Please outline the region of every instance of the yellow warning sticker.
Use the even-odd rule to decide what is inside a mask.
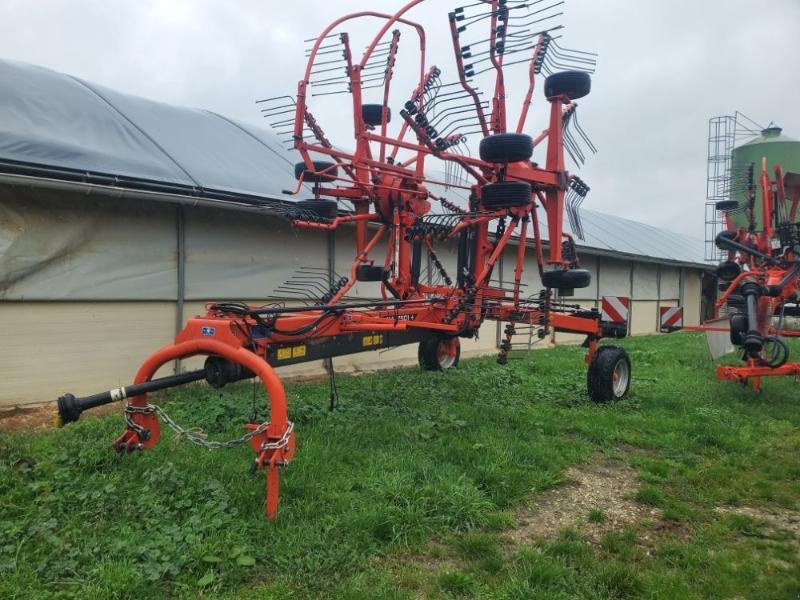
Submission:
[[[306,356],[307,350],[305,345],[301,345],[297,346],[278,348],[276,354],[277,360],[285,360],[293,358],[301,358]]]
[[[375,335],[364,336],[362,339],[362,346],[365,347],[380,345],[383,343],[383,334],[373,334]]]

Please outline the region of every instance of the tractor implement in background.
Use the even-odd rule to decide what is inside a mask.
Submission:
[[[595,148],[577,121],[577,100],[589,95],[596,57],[590,53],[568,49],[557,43],[561,2],[486,0],[453,9],[442,24],[452,43],[452,64],[440,67],[429,62],[427,43],[431,33],[413,19],[413,8],[425,0],[412,0],[393,15],[370,9],[338,18],[309,43],[307,64],[295,94],[260,101],[261,110],[283,141],[303,159],[295,165],[296,187],[290,194],[309,193],[282,212],[292,226],[327,233],[343,228],[354,232],[353,262],[345,273],[304,267],[279,287],[275,295],[296,300],[296,305],[273,304],[257,307],[238,302],[208,303],[205,314],[191,319],[173,342],[143,362],[132,385],[86,398],[62,397],[58,404],[62,422],[75,421],[84,409],[124,399],[127,428],[114,444],[118,452],[151,448],[159,439],[159,419],[188,440],[210,448],[249,443],[256,453],[255,467],[267,470],[266,512],[271,520],[277,515],[279,467],[288,464],[294,453],[295,430],[288,416],[285,391],[275,369],[284,365],[417,343],[421,368],[441,371],[458,365],[461,339],[473,338],[487,319],[506,323],[498,362],[505,364],[518,326],[541,340],[554,331],[583,335],[589,397],[598,402],[622,399],[630,385],[630,362],[623,348],[598,343],[604,338],[625,336],[628,324],[604,320],[601,313],[563,300],[591,283],[590,271],[582,269],[572,236],[564,228],[565,213],[577,237],[583,237],[578,210],[590,187],[566,168],[565,154],[579,165]],[[176,424],[161,408],[148,402],[147,393],[201,379],[218,386],[247,377],[260,378],[269,404],[269,421],[247,423],[244,436],[228,442],[213,442]],[[351,152],[329,140],[321,115],[350,115],[355,145]],[[153,380],[158,369],[171,361],[198,355],[209,357],[203,370]],[[532,245],[543,289],[530,295],[522,278],[529,241]],[[528,83],[519,106],[510,106],[505,77],[518,67]],[[494,271],[513,238],[517,240],[512,281],[499,282]],[[374,37],[356,43],[345,30],[354,20],[376,27]],[[527,135],[527,117],[539,104],[546,129]],[[455,265],[444,265],[438,248],[445,242],[458,248]],[[374,300],[353,300],[357,286],[366,286]],[[402,81],[414,80],[410,88],[398,89],[394,77],[402,72]],[[442,190],[455,191],[463,200],[443,196]],[[429,177],[433,163],[445,177]],[[543,86],[534,86],[544,72]]]
[[[789,362],[790,350],[784,338],[800,336],[800,331],[788,327],[786,319],[797,315],[800,274],[800,224],[797,213],[800,202],[800,174],[785,173],[779,165],[773,166],[771,174],[765,157],[760,167],[760,177],[756,180],[757,171],[753,163],[747,168],[746,197],[744,205],[734,200],[719,201],[716,209],[723,213],[726,229],[717,234],[715,241],[724,258],[716,268],[721,294],[715,305],[715,317],[699,326],[684,329],[705,331],[713,359],[736,349],[741,353],[741,364],[718,366],[716,373],[718,379],[733,381],[760,391],[763,377],[800,375],[800,362]],[[682,314],[662,309],[662,331],[680,330],[682,323]],[[744,222],[738,226],[733,222],[744,216]]]

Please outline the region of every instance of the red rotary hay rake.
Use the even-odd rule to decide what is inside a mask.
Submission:
[[[603,337],[624,337],[626,326],[602,322],[599,311],[566,304],[555,299],[590,284],[590,272],[580,268],[573,239],[563,228],[565,211],[576,233],[581,232],[577,208],[589,188],[565,168],[565,150],[579,164],[592,144],[577,124],[575,100],[589,94],[594,55],[558,47],[554,33],[561,28],[543,26],[558,14],[558,4],[504,0],[480,1],[449,13],[449,27],[455,59],[454,79],[446,82],[443,69],[427,64],[425,29],[409,16],[422,0],[413,0],[393,15],[368,10],[337,19],[311,43],[306,70],[295,95],[263,101],[265,114],[304,159],[296,166],[297,191],[313,185],[314,198],[290,204],[285,215],[296,227],[328,232],[344,226],[355,228],[355,256],[349,274],[342,276],[305,269],[280,289],[299,293],[308,301],[305,306],[251,306],[233,302],[208,304],[206,315],[192,318],[171,345],[156,352],[140,367],[133,385],[85,398],[66,395],[59,399],[60,420],[65,423],[76,420],[84,409],[126,398],[126,429],[114,444],[118,452],[148,449],[159,440],[159,417],[195,442],[219,446],[229,443],[206,442],[179,427],[146,398],[149,392],[203,379],[216,386],[255,376],[263,382],[270,408],[269,422],[247,424],[247,433],[236,442],[249,442],[257,454],[254,465],[267,471],[266,512],[271,519],[277,515],[279,468],[294,455],[295,432],[288,418],[285,392],[273,367],[416,342],[421,367],[432,370],[453,367],[459,360],[460,338],[473,337],[486,319],[507,322],[498,362],[505,364],[517,323],[537,328],[542,338],[548,329],[585,335],[588,390],[593,401],[605,401],[624,397],[630,383],[630,361],[622,348],[597,343]],[[356,148],[350,153],[331,144],[310,106],[344,96],[351,117]],[[449,174],[460,168],[467,183],[444,182],[469,194],[468,206],[459,206],[430,191],[443,183],[426,177],[427,161],[438,160]],[[397,95],[394,89],[401,32],[414,38],[413,86]],[[534,138],[523,133],[534,96],[534,85],[543,71],[547,127]],[[543,290],[525,299],[522,278],[527,238],[532,238]],[[519,238],[513,282],[504,287],[491,278],[495,266],[514,234]],[[362,56],[354,56],[349,35],[341,28],[355,19],[379,25]],[[167,362],[195,355],[207,355],[204,369],[153,380],[156,370]],[[506,78],[514,64],[527,70],[515,124],[507,104]],[[351,301],[346,296],[359,281],[381,287],[382,301]],[[458,259],[455,273],[448,273],[436,255],[437,242],[457,243]],[[421,261],[425,251],[435,267],[434,277],[422,282]],[[467,135],[480,135],[479,158],[471,156]],[[549,248],[545,248],[536,206],[543,207]],[[486,100],[476,84],[483,77],[491,83],[491,98]],[[535,147],[545,146],[543,166],[530,161]],[[378,260],[371,256],[380,241],[387,243],[387,253]],[[353,210],[340,212],[340,202],[350,202]],[[365,103],[366,96],[378,96],[377,104]]]
[[[730,343],[742,351],[742,366],[719,366],[716,372],[718,379],[736,381],[743,385],[750,383],[754,390],[760,391],[762,376],[800,376],[800,362],[789,362],[789,349],[782,337],[800,336],[800,331],[785,327],[785,317],[800,317],[798,301],[798,280],[800,276],[800,230],[798,226],[798,207],[800,203],[800,174],[784,173],[779,165],[773,168],[774,178],[770,178],[767,162],[763,159],[759,184],[755,182],[754,165],[750,165],[747,176],[747,199],[743,207],[735,199],[718,202],[717,209],[724,212],[728,229],[718,234],[716,244],[720,249],[728,252],[727,258],[716,268],[723,292],[716,304],[718,318],[693,329],[720,334],[729,334]],[[747,226],[734,228],[733,212],[745,213]],[[719,326],[720,311],[725,311],[728,327]],[[757,191],[759,186],[761,190],[759,206]]]

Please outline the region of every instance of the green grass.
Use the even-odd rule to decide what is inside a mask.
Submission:
[[[172,451],[169,434],[151,451],[118,459],[109,446],[123,426],[120,415],[85,419],[58,432],[0,434],[0,598],[304,597],[337,598],[485,597],[493,598],[796,598],[800,592],[799,540],[750,517],[713,510],[727,505],[797,510],[800,493],[800,408],[796,381],[789,378],[766,379],[762,395],[715,379],[702,336],[682,334],[622,341],[633,359],[633,383],[629,399],[600,407],[587,400],[581,348],[565,347],[515,357],[503,368],[491,357],[463,362],[457,370],[437,374],[407,368],[338,380],[341,408],[328,412],[326,382],[287,385],[291,417],[296,423],[298,447],[294,462],[283,471],[279,520],[273,524],[263,517],[263,474],[249,475],[250,448],[209,452],[182,442]],[[640,487],[633,501],[656,511],[684,534],[654,533],[648,522],[635,523],[592,544],[578,527],[523,546],[504,543],[503,533],[515,528],[514,511],[536,495],[562,482],[568,466],[587,460],[598,452],[630,463],[639,475]],[[243,383],[219,391],[196,385],[168,394],[167,411],[182,424],[203,427],[215,440],[238,436],[250,410],[252,387]],[[603,523],[604,514],[576,514],[580,522]],[[37,464],[12,467],[20,457],[32,457]]]

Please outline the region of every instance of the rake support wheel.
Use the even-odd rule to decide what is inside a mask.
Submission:
[[[336,163],[325,161],[313,161],[314,170],[307,169],[305,162],[296,163],[294,168],[295,178],[299,180],[302,176],[304,183],[322,183],[335,181],[338,174],[338,170]]]
[[[565,71],[551,74],[545,79],[544,90],[545,97],[549,99],[565,96],[570,100],[575,100],[584,97],[590,93],[591,89],[591,78],[588,73],[581,71]]]
[[[543,274],[542,280],[543,287],[561,290],[568,290],[578,288],[587,288],[591,283],[591,272],[585,269],[572,269],[568,270],[564,270],[548,271]]]
[[[484,207],[489,210],[524,206],[531,202],[532,194],[532,189],[530,184],[523,182],[498,182],[483,186],[481,190],[481,201]]]
[[[499,134],[491,135],[482,139],[479,146],[479,153],[481,160],[488,162],[499,163],[510,163],[530,160],[533,153],[533,141],[531,137],[525,134],[509,133]]]
[[[380,126],[382,123],[383,111],[386,110],[386,119],[387,125],[391,120],[391,112],[390,107],[379,104],[364,104],[362,107],[362,118],[365,124],[374,127]]]
[[[334,219],[337,215],[338,206],[337,202],[333,200],[312,199],[295,202],[300,213],[311,213],[317,217],[328,219]]]
[[[723,200],[716,202],[715,207],[717,211],[726,212],[731,211],[737,209],[739,205],[738,201],[734,200]]]

